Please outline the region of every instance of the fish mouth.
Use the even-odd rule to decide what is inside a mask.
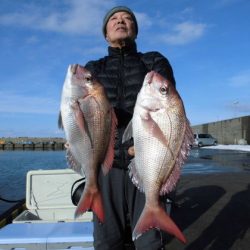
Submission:
[[[70,69],[72,73],[72,74],[76,74],[78,66],[78,64],[75,64],[71,65]]]
[[[147,75],[147,78],[146,82],[145,80],[146,84],[150,85],[152,83],[155,72],[154,71],[150,71]]]
[[[72,74],[77,75],[75,74],[83,75],[88,73],[88,69],[87,71],[85,68],[78,64],[72,64],[70,67],[70,69],[72,73]]]
[[[92,80],[92,76],[90,72],[80,65],[78,64],[73,64],[71,65],[70,66],[70,70],[72,74],[76,79],[81,80],[85,80],[90,81]]]

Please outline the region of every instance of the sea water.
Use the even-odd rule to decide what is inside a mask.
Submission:
[[[26,179],[26,175],[29,170],[36,170],[43,169],[47,170],[54,169],[63,169],[68,168],[66,161],[65,152],[64,150],[58,151],[19,150],[9,151],[0,150],[0,197],[10,200],[25,199]],[[182,175],[191,174],[197,174],[218,173],[229,172],[250,171],[250,153],[246,152],[230,150],[220,150],[197,148],[193,148],[190,153],[189,157],[182,169]],[[0,215],[7,209],[14,205],[11,203],[7,203],[0,200]]]
[[[26,150],[20,150],[8,151],[0,150],[0,197],[9,200],[17,200],[25,198],[26,180],[26,175],[28,171],[33,170],[46,169],[44,170],[55,169],[63,169],[68,168],[67,165],[65,155],[65,151],[62,150],[58,151],[48,151]],[[0,215],[14,204],[10,203],[3,202],[0,198]]]

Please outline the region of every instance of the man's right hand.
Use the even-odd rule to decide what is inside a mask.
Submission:
[[[131,156],[135,156],[134,146],[132,146],[128,148],[128,154]]]

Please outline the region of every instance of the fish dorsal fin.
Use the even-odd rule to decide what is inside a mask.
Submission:
[[[61,112],[59,112],[58,119],[58,126],[60,129],[64,129],[63,126],[62,117]]]
[[[113,108],[112,107],[110,111],[111,115],[111,130],[110,134],[109,143],[105,157],[105,158],[102,165],[102,169],[104,174],[107,174],[108,172],[111,168],[113,163],[114,155],[114,149],[116,133],[117,124],[118,122]]]
[[[122,144],[123,143],[129,140],[133,137],[132,121],[131,119],[127,126],[123,134],[122,140]]]
[[[172,191],[176,185],[180,177],[181,172],[181,168],[186,160],[190,151],[190,148],[193,143],[193,132],[191,127],[190,126],[188,121],[187,121],[184,130],[185,128],[185,133],[182,144],[177,155],[174,167],[172,168],[173,170],[170,174],[170,175],[165,182],[162,187],[160,191],[160,195],[163,195]]]

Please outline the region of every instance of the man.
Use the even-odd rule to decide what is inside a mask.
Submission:
[[[118,121],[118,134],[116,139],[115,152],[115,157],[112,169],[105,177],[100,170],[99,177],[99,184],[103,199],[105,215],[105,223],[100,224],[96,216],[94,214],[94,245],[96,250],[120,250],[125,249],[127,235],[126,230],[129,223],[132,231],[139,218],[145,203],[145,195],[138,190],[131,182],[127,169],[131,157],[128,153],[128,148],[131,153],[132,141],[122,145],[122,135],[128,123],[132,117],[137,95],[142,85],[146,73],[152,70],[156,71],[175,84],[175,80],[173,74],[172,69],[167,59],[157,52],[149,52],[144,54],[137,52],[135,40],[138,33],[138,27],[136,18],[133,12],[128,8],[124,6],[119,6],[108,11],[103,21],[103,33],[109,45],[108,50],[108,56],[95,61],[88,62],[85,67],[104,85],[108,98],[115,110]],[[153,229],[145,233],[134,242],[136,249],[150,250],[163,249],[166,242],[166,234],[158,230]]]

